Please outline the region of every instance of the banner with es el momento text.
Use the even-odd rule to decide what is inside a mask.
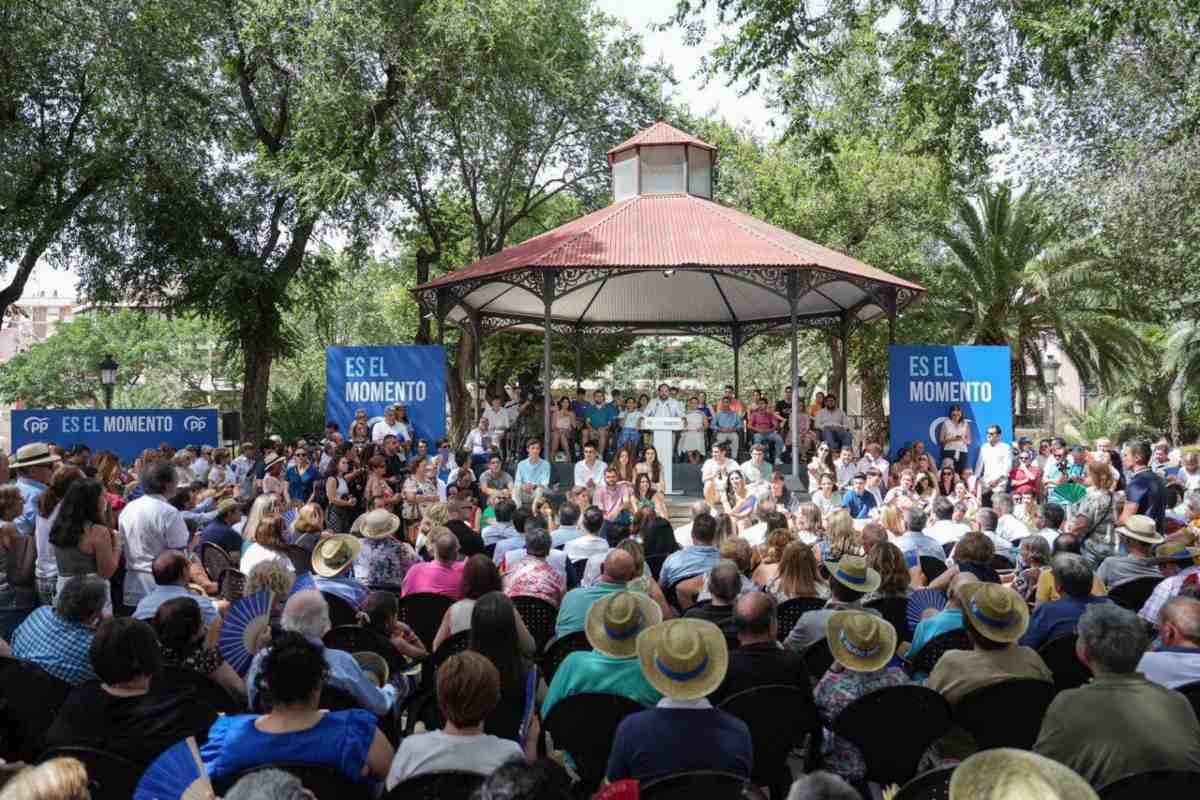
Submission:
[[[430,440],[431,447],[436,440],[446,435],[446,352],[443,346],[419,346],[326,347],[326,420],[338,423],[343,434],[349,437],[351,423],[358,409],[365,409],[372,425],[382,418],[386,408],[399,404],[404,406],[416,437]]]
[[[123,463],[131,463],[146,449],[154,449],[165,443],[178,450],[189,445],[219,446],[218,411],[205,409],[53,410],[32,409],[28,410],[13,410],[11,418],[12,446],[14,452],[22,446],[35,442],[56,444],[66,450],[78,444],[85,444],[95,453],[106,450],[116,453]]]

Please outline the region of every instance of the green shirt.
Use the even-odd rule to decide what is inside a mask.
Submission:
[[[654,707],[663,696],[646,681],[637,657],[617,658],[593,651],[570,653],[556,671],[542,706],[542,719],[547,718],[554,704],[571,695],[586,693],[600,693],[617,695],[629,698],[647,707]]]
[[[585,627],[586,616],[592,604],[606,596],[628,590],[628,586],[623,583],[612,583],[601,581],[592,586],[575,588],[566,593],[560,605],[555,631],[557,638],[573,633],[583,631]]]

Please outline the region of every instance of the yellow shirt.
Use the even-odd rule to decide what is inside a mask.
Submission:
[[[1060,600],[1060,594],[1057,592],[1051,569],[1044,569],[1040,574],[1036,592],[1035,607],[1047,602]],[[1093,579],[1092,596],[1107,596],[1107,588],[1101,579],[1094,575]]]

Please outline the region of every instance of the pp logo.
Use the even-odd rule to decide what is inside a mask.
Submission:
[[[23,427],[26,432],[36,434],[48,431],[50,424],[49,418],[39,417],[29,417],[23,422]]]
[[[196,416],[187,416],[184,420],[184,427],[186,431],[191,432],[202,431],[207,428],[207,421],[205,418]]]

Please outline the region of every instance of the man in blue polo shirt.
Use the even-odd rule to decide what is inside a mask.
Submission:
[[[692,535],[693,545],[673,553],[666,558],[660,571],[660,584],[665,590],[681,580],[703,574],[707,574],[720,559],[720,550],[715,544],[717,525],[715,518],[708,514],[700,514],[695,517],[692,524]]]
[[[1108,597],[1092,597],[1093,570],[1079,554],[1061,553],[1053,558],[1052,569],[1055,586],[1060,595],[1060,600],[1040,604],[1032,615],[1028,628],[1018,643],[1035,650],[1055,638],[1074,633],[1079,620],[1088,606],[1099,603],[1112,603]]]
[[[607,450],[609,427],[618,415],[618,408],[611,403],[605,404],[602,390],[596,390],[593,394],[593,403],[587,406],[585,413],[598,443],[598,451],[602,459],[606,456]]]
[[[859,519],[866,519],[877,504],[874,494],[866,490],[866,476],[862,473],[858,473],[851,479],[851,491],[847,492],[843,498],[842,507],[848,510],[852,518]]]

